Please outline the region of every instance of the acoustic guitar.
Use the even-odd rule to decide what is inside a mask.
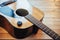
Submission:
[[[27,20],[25,18],[26,22],[21,21],[22,23],[22,25],[18,26],[17,24],[18,20],[17,22],[16,18],[13,17],[14,14],[12,14],[10,13],[14,11],[10,9],[12,8],[10,8],[5,6],[5,7],[0,8],[0,26],[6,30],[9,34],[16,38],[20,38],[19,39],[27,37],[30,35],[35,34],[37,33],[38,27],[37,27]],[[41,21],[43,18],[43,12],[38,9],[34,7],[31,9],[33,10],[32,15],[36,18]],[[3,10],[5,11],[2,11]],[[7,12],[6,13],[6,11],[7,11]],[[9,14],[8,15],[8,13],[9,13]],[[11,15],[12,15],[13,16],[11,16]]]

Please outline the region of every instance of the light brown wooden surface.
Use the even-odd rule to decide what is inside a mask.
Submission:
[[[59,12],[60,8],[59,6],[60,6],[59,4],[57,7],[55,4],[54,0],[47,0],[49,1],[45,0],[47,1],[41,0],[42,1],[37,0],[33,1],[31,0],[32,4],[36,7],[42,10],[44,13],[43,23],[53,30],[60,35],[60,10]],[[24,39],[24,40],[27,39],[52,39],[50,37],[40,30],[39,30],[36,35],[31,35],[31,36]],[[8,34],[9,33],[4,30],[5,29],[0,28],[0,36],[1,34],[0,39],[4,38],[2,39],[14,39],[12,36]],[[37,2],[37,3],[36,4],[36,2]],[[57,4],[57,3],[56,2],[56,4]],[[38,4],[38,5],[37,6],[37,4]],[[41,8],[42,7],[44,8]]]

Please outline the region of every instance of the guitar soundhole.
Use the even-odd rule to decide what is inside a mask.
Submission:
[[[16,12],[16,14],[20,16],[24,16],[28,15],[29,12],[25,9],[17,9]]]

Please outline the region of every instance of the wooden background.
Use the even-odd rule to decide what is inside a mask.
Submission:
[[[60,1],[58,0],[29,0],[30,3],[34,6],[43,11],[44,13],[43,23],[53,30],[60,35],[60,3],[59,5]],[[30,37],[24,38],[27,39],[52,39],[50,37],[40,30],[39,30],[36,35],[31,35]],[[14,38],[10,35],[9,35],[7,31],[0,27],[0,39],[16,39]]]

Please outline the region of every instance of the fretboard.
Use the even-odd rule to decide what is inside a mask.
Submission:
[[[60,38],[60,36],[52,30],[45,25],[41,22],[39,21],[31,15],[30,14],[26,16],[25,17],[25,18],[38,27],[47,34],[52,38],[55,40],[58,39],[59,40]]]

